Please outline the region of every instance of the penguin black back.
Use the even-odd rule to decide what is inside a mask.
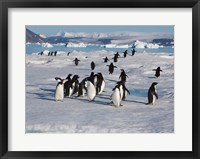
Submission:
[[[92,60],[91,65],[91,69],[94,70],[95,66],[95,64]]]
[[[75,61],[75,65],[77,66],[80,60],[77,58],[76,58],[72,61]]]
[[[114,68],[118,68],[112,64],[114,63],[109,64],[111,65],[106,65],[109,66],[109,74],[112,74],[114,72]]]
[[[119,77],[119,79],[120,77],[122,82],[126,82],[126,77],[128,77],[125,72],[124,69],[121,69],[121,73]]]
[[[157,82],[153,82],[150,87],[148,91],[148,103],[146,104],[154,104],[155,100],[155,98],[158,99],[158,95],[157,95],[155,87],[158,83]]]
[[[157,67],[157,69],[153,69],[153,71],[157,71],[155,73],[155,75],[157,78],[160,76],[160,72],[163,71],[159,68],[161,67]]]

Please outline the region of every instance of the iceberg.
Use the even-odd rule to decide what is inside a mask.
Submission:
[[[133,48],[142,48],[140,49],[147,48],[156,49],[160,47],[158,44],[154,43],[149,43],[137,40],[136,40],[134,44],[133,43]]]
[[[49,43],[42,43],[42,47],[49,47],[47,48],[52,47],[54,46]]]
[[[123,45],[111,44],[107,44],[105,45],[101,45],[101,47],[108,48],[128,48],[129,47],[128,44]]]
[[[74,43],[70,42],[68,43],[67,43],[66,47],[87,47],[87,44],[81,43]]]

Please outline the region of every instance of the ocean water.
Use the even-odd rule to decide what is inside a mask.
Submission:
[[[99,46],[93,45],[89,45],[86,47],[65,47],[65,45],[53,45],[53,47],[44,47],[40,45],[36,44],[26,44],[26,54],[38,53],[44,51],[44,50],[53,51],[63,51],[67,52],[78,51],[88,52],[97,51],[103,50],[110,51],[118,52],[120,53],[126,51],[124,50],[128,50],[128,53],[131,53],[132,49],[131,47],[127,48],[106,48]],[[170,47],[162,47],[164,48],[151,49],[147,48],[143,49],[135,49],[137,53],[141,53],[145,52],[150,53],[174,53],[174,48]]]

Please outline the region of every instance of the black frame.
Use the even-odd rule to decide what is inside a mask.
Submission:
[[[0,89],[0,157],[3,159],[20,159],[24,158],[28,159],[33,158],[72,158],[76,159],[81,158],[124,158],[147,159],[175,159],[173,158],[182,159],[200,159],[200,117],[199,101],[198,97],[199,93],[199,83],[200,75],[199,73],[200,63],[200,1],[198,0],[94,0],[96,1],[88,0],[22,0],[0,0]],[[193,138],[192,151],[180,151],[160,152],[156,151],[148,152],[137,152],[133,151],[131,152],[121,151],[117,152],[105,151],[107,152],[100,151],[96,152],[92,151],[81,152],[75,151],[77,152],[54,152],[44,151],[40,152],[32,151],[28,152],[22,151],[18,152],[12,151],[8,151],[8,84],[8,8],[192,8],[192,36],[193,40],[192,61],[192,67],[193,71],[192,78],[192,110],[193,114],[192,123],[192,132]]]

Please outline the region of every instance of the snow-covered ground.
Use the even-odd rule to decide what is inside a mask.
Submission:
[[[81,52],[73,51],[68,57],[66,52],[58,52],[57,56],[37,55],[39,54],[26,55],[26,133],[174,133],[174,55],[166,53],[137,53],[133,56],[127,56],[126,58],[120,57],[117,63],[113,64],[117,66],[113,74],[109,74],[108,70],[108,66],[113,61],[112,57],[115,52],[111,51],[102,51],[88,52]],[[88,101],[87,96],[81,97],[66,97],[63,102],[56,102],[54,93],[57,84],[56,77],[66,78],[69,73],[79,75],[80,77],[79,81],[90,75],[91,71],[90,65],[91,61],[95,62],[96,66],[94,73],[102,72],[106,83],[105,91],[101,95],[97,95],[93,102]],[[120,69],[124,69],[128,76],[126,86],[129,90],[131,94],[127,96],[125,101],[122,101],[122,107],[117,108],[111,103],[110,97],[113,89],[119,79]],[[158,82],[157,89],[158,99],[154,105],[146,105],[147,101],[147,92],[153,81]],[[158,79],[154,77],[155,72],[151,69],[156,69],[159,65],[163,71]],[[73,61],[77,57],[80,61],[79,65],[76,67]],[[102,58],[107,56],[110,60],[110,62],[104,63]]]

